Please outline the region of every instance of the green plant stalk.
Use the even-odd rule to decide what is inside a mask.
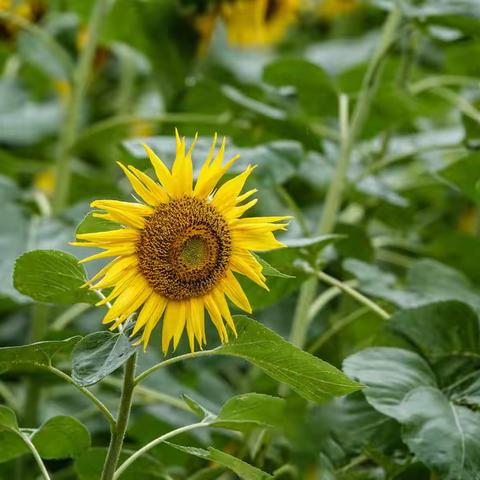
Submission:
[[[52,480],[37,450],[31,441],[28,435],[22,433],[18,433],[28,447],[33,455],[35,460],[39,467],[43,477],[46,480]]]
[[[353,147],[365,124],[378,83],[386,56],[394,41],[396,33],[402,17],[401,9],[396,5],[390,13],[385,23],[382,34],[376,50],[370,61],[354,111],[351,122],[348,119],[348,105],[345,97],[340,96],[340,156],[338,160],[332,181],[328,190],[322,215],[318,227],[318,234],[330,234],[333,230],[343,197],[344,186]],[[296,307],[290,339],[293,344],[302,347],[309,324],[309,310],[315,296],[318,284],[318,280],[313,276],[302,285]]]
[[[195,429],[208,427],[210,424],[204,421],[197,423],[178,428],[167,433],[153,440],[137,451],[130,456],[118,469],[113,477],[113,480],[118,480],[123,472],[133,463],[144,454],[156,446],[173,437],[178,435]]]
[[[135,385],[135,373],[137,354],[135,353],[129,358],[125,364],[124,373],[123,385],[117,419],[112,433],[109,447],[103,468],[101,480],[112,480],[119,460],[127,428],[131,410]]]
[[[87,40],[79,61],[73,73],[73,79],[72,92],[67,107],[66,117],[63,129],[60,136],[56,160],[56,186],[53,201],[53,209],[55,214],[62,210],[67,202],[71,179],[71,158],[72,148],[76,140],[82,102],[87,86],[102,26],[110,6],[111,0],[97,0],[93,7],[88,27],[88,35]]]

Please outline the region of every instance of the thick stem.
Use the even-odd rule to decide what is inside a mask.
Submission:
[[[110,443],[107,455],[102,472],[101,480],[113,480],[115,472],[120,456],[127,427],[131,409],[135,384],[136,353],[129,358],[125,365],[123,385],[120,404],[116,424],[112,434]]]
[[[384,61],[389,50],[393,43],[401,18],[401,11],[396,5],[389,15],[384,25],[382,36],[370,61],[354,111],[351,123],[349,123],[348,106],[347,97],[340,96],[340,154],[331,184],[327,193],[323,212],[318,227],[318,234],[327,234],[333,231],[342,200],[344,187],[353,147],[364,126],[378,82]],[[310,306],[314,299],[318,283],[317,278],[313,277],[304,283],[300,292],[292,326],[291,340],[302,348],[310,321],[308,313]]]
[[[102,25],[108,11],[110,4],[110,0],[97,0],[93,7],[88,27],[88,37],[80,58],[79,62],[74,71],[72,92],[67,107],[66,117],[63,129],[60,136],[56,160],[56,185],[53,203],[54,212],[57,213],[62,210],[66,203],[70,186],[71,174],[71,151],[76,138],[82,102],[87,86],[99,38]]]

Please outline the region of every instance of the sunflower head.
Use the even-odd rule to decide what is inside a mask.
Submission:
[[[175,350],[185,329],[193,351],[196,342],[201,349],[206,342],[204,315],[206,310],[223,343],[228,341],[229,333],[226,326],[236,336],[235,326],[227,299],[244,311],[251,313],[250,304],[236,277],[237,273],[243,275],[262,287],[267,289],[261,265],[251,252],[255,250],[268,250],[284,247],[274,236],[272,232],[287,228],[283,221],[290,217],[242,217],[257,201],[250,198],[257,190],[241,191],[254,168],[250,165],[241,173],[219,186],[220,180],[236,160],[237,156],[224,163],[225,139],[216,153],[216,137],[194,185],[193,178],[192,155],[194,144],[186,151],[185,141],[176,134],[176,157],[171,171],[150,148],[145,146],[156,175],[157,181],[134,167],[119,164],[132,185],[136,195],[135,201],[96,200],[90,206],[102,210],[93,215],[119,224],[119,229],[103,232],[77,235],[76,246],[98,247],[104,250],[81,261],[85,262],[103,258],[113,258],[112,262],[100,270],[87,284],[94,289],[112,288],[111,293],[98,304],[114,303],[104,318],[104,323],[112,323],[111,329],[117,328],[137,311],[132,334],[141,333],[139,340],[146,347],[154,328],[162,320],[162,348],[166,354],[172,342]]]
[[[221,3],[221,12],[226,27],[229,44],[243,47],[260,46],[269,45],[277,42],[282,39],[287,29],[295,20],[298,14],[300,4],[300,0],[232,0]]]

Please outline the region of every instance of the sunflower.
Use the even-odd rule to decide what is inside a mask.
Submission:
[[[232,0],[221,3],[221,13],[226,27],[229,44],[247,47],[260,45],[268,45],[279,41],[284,35],[287,29],[295,20],[297,16],[300,4],[300,0]]]
[[[250,165],[242,172],[218,187],[219,181],[237,159],[238,155],[224,164],[225,138],[216,154],[216,135],[207,158],[200,170],[197,181],[193,186],[192,152],[195,144],[186,152],[185,139],[181,139],[176,132],[176,156],[171,172],[149,146],[145,147],[159,182],[132,166],[119,165],[125,173],[138,197],[138,201],[95,200],[90,206],[105,211],[93,213],[97,217],[121,224],[118,229],[96,233],[80,234],[72,245],[101,248],[105,250],[84,259],[81,263],[115,256],[113,261],[99,271],[88,283],[92,289],[114,288],[98,305],[114,302],[102,322],[106,324],[113,323],[111,330],[117,328],[138,310],[131,336],[141,331],[138,341],[146,348],[153,330],[163,317],[162,348],[166,354],[172,341],[175,350],[183,333],[186,328],[191,351],[195,349],[195,339],[201,349],[206,342],[204,315],[206,310],[223,343],[228,341],[229,335],[226,326],[236,335],[235,325],[226,298],[242,310],[251,314],[251,306],[235,274],[244,275],[263,288],[267,288],[261,265],[251,252],[275,249],[285,246],[274,238],[273,232],[285,229],[287,225],[281,222],[290,217],[240,217],[258,202],[251,198],[257,189],[241,192],[254,167]]]

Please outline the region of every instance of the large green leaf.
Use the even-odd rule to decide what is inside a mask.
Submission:
[[[281,427],[285,417],[286,401],[280,398],[262,394],[252,393],[241,395],[232,398],[226,402],[213,422],[214,426],[237,430],[245,430],[245,428],[259,426],[264,427],[277,428]]]
[[[384,271],[373,265],[353,259],[347,259],[343,265],[346,270],[352,273],[359,279],[359,289],[373,296],[385,299],[403,308],[411,308],[438,301],[455,300],[466,303],[480,313],[480,291],[474,287],[467,277],[453,268],[431,259],[423,259],[416,261],[408,271],[405,288],[396,287],[396,279],[394,275]]]
[[[359,384],[349,379],[340,371],[331,365],[310,354],[299,349],[286,341],[277,334],[259,323],[245,316],[236,316],[235,320],[239,336],[216,350],[218,354],[230,355],[242,358],[257,366],[267,374],[277,381],[287,384],[300,395],[307,399],[319,402],[355,391],[361,388]]]
[[[478,316],[468,305],[455,301],[448,302],[438,302],[412,309],[401,310],[389,320],[388,324],[390,328],[406,337],[421,350],[422,354],[428,358],[436,360],[449,356],[469,354],[478,354],[480,345],[480,337]]]
[[[80,288],[86,283],[86,275],[83,266],[79,265],[77,260],[73,255],[57,250],[34,250],[21,255],[16,262],[14,272],[14,286],[20,292],[40,302],[64,304],[77,303],[81,302],[93,304],[99,300],[94,293],[85,288]]]
[[[452,404],[438,389],[430,387],[420,387],[410,392],[405,398],[402,405],[403,440],[417,457],[430,468],[438,471],[447,479],[476,480],[480,466],[480,414],[464,407]]]
[[[377,347],[364,350],[352,355],[345,360],[343,366],[346,373],[366,386],[364,393],[369,403],[377,410],[385,415],[398,419],[402,413],[401,405],[404,398],[410,391],[420,386],[436,386],[436,379],[428,364],[416,353],[401,349],[386,347]]]
[[[207,450],[199,448],[184,446],[168,443],[171,446],[184,452],[212,462],[218,463],[230,469],[243,480],[266,480],[272,478],[272,476],[253,466],[231,455],[211,447]]]
[[[84,337],[75,347],[72,353],[72,377],[77,384],[84,386],[92,385],[98,382],[124,364],[137,349],[137,347],[133,346],[126,335],[122,333],[100,332],[95,332]]]
[[[6,347],[0,348],[0,374],[12,370],[30,370],[39,367],[46,367],[50,365],[53,357],[57,354],[62,353],[66,354],[72,350],[74,346],[82,337],[76,336],[65,340],[57,341],[49,341],[39,342],[27,345],[10,347]]]
[[[32,437],[32,441],[42,458],[49,459],[54,459],[73,458],[77,457],[83,452],[90,447],[91,441],[89,432],[84,425],[74,418],[67,416],[56,416],[48,420],[36,431]]]

